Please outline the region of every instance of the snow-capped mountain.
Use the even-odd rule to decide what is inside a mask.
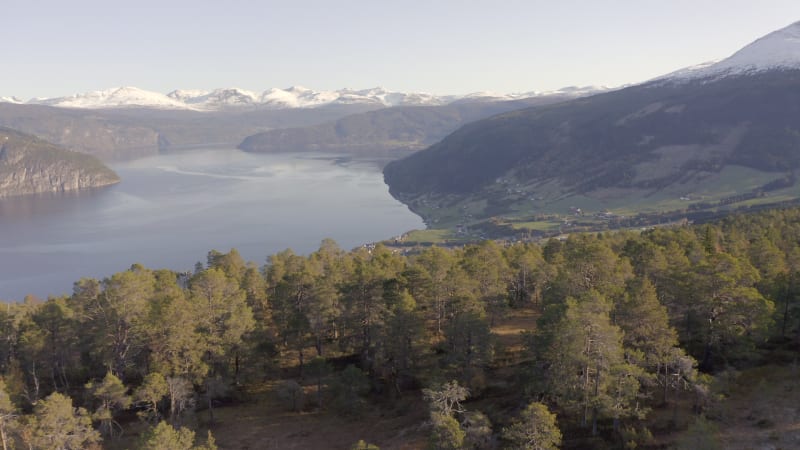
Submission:
[[[317,107],[334,103],[340,98],[343,91],[316,91],[300,86],[295,86],[285,89],[273,88],[266,91],[260,96],[260,102],[266,106],[276,108],[302,108]],[[362,99],[364,103],[373,103],[372,99],[366,98]]]
[[[557,96],[574,98],[596,94],[614,89],[603,86],[585,86],[581,87],[575,86],[571,86],[549,91],[533,91],[518,93],[505,94],[489,91],[474,92],[451,100],[452,101],[508,101],[528,99],[546,97]]]
[[[453,205],[482,202],[486,210],[472,213],[477,219],[519,212],[510,202],[498,201],[496,180],[510,180],[528,190],[527,195],[543,200],[540,211],[558,211],[565,199],[594,198],[599,209],[604,204],[629,204],[654,193],[665,193],[693,201],[689,209],[705,215],[705,211],[737,210],[739,201],[765,197],[768,203],[798,198],[794,175],[800,168],[798,155],[797,112],[800,101],[800,21],[760,38],[723,60],[691,67],[654,80],[600,95],[531,108],[472,122],[427,148],[385,166],[384,179],[392,195],[415,211],[430,211],[423,217],[428,224],[445,218],[429,204]],[[743,179],[720,184],[728,170],[738,170],[746,168],[771,181],[759,186]],[[703,192],[703,198],[722,198],[726,200],[696,202],[683,193]],[[549,186],[559,186],[554,194]]]
[[[25,103],[70,108],[110,108],[134,106],[167,109],[187,109],[186,105],[163,94],[148,91],[133,87],[121,87],[104,90],[94,91],[65,97],[49,98],[35,98]]]
[[[250,107],[259,104],[259,94],[247,90],[236,88],[226,88],[211,91],[197,90],[177,90],[170,92],[167,96],[182,103],[186,106],[192,109],[213,110],[242,107]]]
[[[23,100],[13,96],[11,97],[0,97],[0,103],[4,103],[21,104],[25,102]]]
[[[603,91],[608,88],[588,87],[579,88],[571,87],[549,92],[531,92],[511,94],[501,94],[485,92],[462,95],[439,95],[417,92],[411,93],[392,91],[379,87],[361,90],[345,89],[334,91],[319,91],[299,86],[284,89],[272,88],[261,93],[237,88],[229,88],[210,90],[175,90],[165,95],[132,87],[123,87],[53,98],[36,98],[25,102],[14,97],[0,97],[0,102],[37,104],[68,108],[98,109],[103,108],[128,108],[132,107],[183,110],[208,111],[270,109],[315,108],[330,105],[372,105],[379,107],[430,105],[442,105],[457,101],[505,101],[552,95],[582,96]]]
[[[165,95],[132,87],[123,87],[53,98],[35,98],[25,102],[14,97],[0,97],[0,102],[38,104],[69,108],[109,108],[132,107],[208,111],[239,109],[271,109],[312,108],[330,105],[343,105],[362,104],[380,106],[419,105],[439,105],[448,103],[460,97],[456,96],[441,96],[425,93],[413,93],[395,92],[380,88],[360,90],[346,89],[335,91],[318,91],[299,86],[295,86],[285,89],[273,88],[260,93],[238,88],[226,88],[211,90],[175,90]]]
[[[800,20],[786,27],[768,34],[747,45],[728,58],[718,61],[713,61],[682,69],[659,78],[659,80],[688,80],[706,78],[717,78],[735,75],[742,75],[774,70],[800,69]]]

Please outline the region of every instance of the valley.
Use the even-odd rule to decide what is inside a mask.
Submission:
[[[790,48],[800,26],[796,24],[757,40],[728,59],[701,69],[682,71],[612,92],[505,113],[469,124],[426,150],[387,165],[384,176],[392,194],[422,216],[429,227],[457,231],[451,236],[472,234],[472,238],[497,237],[551,236],[569,232],[645,226],[717,216],[736,209],[781,204],[799,199],[795,172],[799,168],[800,128],[797,122],[798,88],[800,84],[800,58],[772,50]]]
[[[682,223],[700,223],[736,212],[756,211],[765,208],[795,204],[800,200],[800,188],[792,176],[781,173],[765,172],[745,167],[730,165],[715,173],[702,173],[687,177],[686,181],[658,190],[629,188],[625,189],[600,189],[586,194],[565,193],[556,185],[547,183],[524,186],[507,179],[501,179],[478,194],[434,196],[423,195],[407,202],[412,205],[411,209],[425,220],[428,230],[415,234],[404,242],[408,245],[415,243],[464,243],[487,238],[535,240],[578,232],[645,228]]]
[[[262,261],[265,256],[289,248],[304,254],[314,250],[324,238],[333,238],[349,248],[424,226],[419,218],[390,196],[381,178],[378,162],[355,158],[338,159],[329,155],[271,155],[249,154],[230,148],[208,147],[111,164],[123,181],[108,188],[48,195],[22,196],[0,200],[0,299],[21,301],[28,293],[42,298],[71,292],[73,283],[83,276],[103,277],[137,263],[183,272],[191,270],[196,262],[205,259],[206,247],[225,249],[238,248],[247,260]]]
[[[724,58],[678,70],[650,69],[713,50],[715,38],[729,45],[759,27],[768,10],[651,4],[635,15],[633,5],[530,5],[426,4],[425,9],[399,5],[252,5],[208,9],[208,5],[107,8],[124,21],[71,3],[56,22],[22,4],[10,6],[9,86],[54,90],[146,80],[149,90],[127,85],[63,96],[0,97],[0,442],[4,448],[122,450],[317,449],[365,450],[638,449],[654,450],[783,449],[800,447],[800,66],[800,21],[768,33]],[[537,91],[453,93],[486,80],[505,88],[586,80],[589,75],[620,87],[586,86]],[[168,84],[228,85],[232,75],[253,84],[287,85],[287,76],[324,86],[256,89],[176,89]],[[98,43],[78,43],[72,30],[38,48],[27,27],[43,35],[67,25]],[[330,87],[373,84],[379,74],[403,89]],[[703,32],[684,41],[696,18]],[[37,84],[47,66],[59,76]],[[134,46],[119,45],[130,32]],[[33,49],[16,59],[16,47]]]

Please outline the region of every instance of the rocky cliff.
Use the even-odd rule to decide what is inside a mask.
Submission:
[[[36,193],[59,192],[104,186],[120,182],[119,177],[95,157],[66,150],[40,139],[5,128],[0,128],[0,198],[4,197]]]

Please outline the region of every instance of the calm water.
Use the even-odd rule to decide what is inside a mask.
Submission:
[[[30,293],[41,297],[71,292],[73,282],[82,277],[100,278],[125,269],[137,262],[151,268],[191,270],[197,261],[205,261],[208,250],[238,249],[245,259],[263,265],[267,256],[287,248],[303,255],[315,250],[326,236],[335,239],[343,249],[349,249],[366,242],[381,240],[424,225],[421,220],[389,195],[378,166],[372,162],[305,155],[254,155],[226,148],[157,156],[112,166],[124,180],[117,186],[79,193],[0,200],[0,299],[20,299]]]

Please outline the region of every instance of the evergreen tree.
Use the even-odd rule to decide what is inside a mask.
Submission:
[[[667,402],[669,389],[678,387],[673,380],[675,372],[688,364],[690,370],[694,365],[694,360],[679,347],[676,331],[670,326],[666,308],[659,303],[655,288],[647,278],[641,278],[629,283],[628,292],[624,299],[615,306],[614,318],[624,333],[623,343],[628,361],[636,364],[646,371],[662,387],[663,401]],[[684,379],[693,379],[693,372],[682,374]],[[644,386],[650,384],[649,380],[640,380]]]
[[[2,443],[3,450],[8,450],[12,447],[13,443],[10,436],[10,431],[15,427],[17,416],[17,412],[6,389],[6,385],[3,379],[0,377],[0,440]]]
[[[431,448],[438,450],[455,450],[462,449],[466,437],[466,433],[461,427],[458,421],[453,417],[437,412],[431,412],[431,419],[432,431],[430,439]]]
[[[464,448],[479,450],[492,448],[492,426],[491,422],[487,416],[479,411],[466,411],[461,422],[461,426],[465,433],[464,444]]]
[[[477,391],[483,388],[483,369],[491,363],[493,352],[491,333],[488,321],[482,311],[471,309],[455,315],[446,330],[446,361],[453,371],[459,374],[461,378],[472,390]]]
[[[618,327],[612,325],[609,316],[611,308],[609,302],[597,291],[590,291],[578,300],[569,297],[563,318],[554,327],[549,346],[544,353],[544,361],[548,369],[549,391],[564,409],[580,416],[582,426],[588,426],[591,419],[593,436],[598,433],[597,422],[600,417],[619,418],[635,414],[636,397],[638,393],[638,371],[623,359],[622,334]]]
[[[155,422],[159,420],[161,416],[159,412],[159,403],[169,394],[169,387],[166,380],[163,375],[157,372],[152,372],[145,377],[141,384],[134,393],[134,397],[136,401],[144,405],[145,410],[139,415],[149,422]]]
[[[114,430],[114,426],[118,427],[122,431],[121,427],[113,418],[114,412],[121,409],[125,409],[130,405],[132,401],[131,397],[126,394],[127,389],[119,378],[109,371],[101,382],[90,382],[85,386],[87,391],[96,399],[99,404],[94,414],[94,419],[100,422],[100,429],[102,433],[108,436],[113,436]]]
[[[455,417],[456,414],[461,414],[465,412],[461,404],[469,395],[469,390],[461,386],[455,381],[451,381],[433,389],[423,389],[423,396],[429,402],[432,431],[430,438],[430,445],[436,449],[459,449],[463,447],[466,436],[466,432]]]
[[[370,386],[368,377],[359,369],[353,365],[349,365],[341,372],[331,386],[333,397],[333,405],[336,410],[341,413],[348,416],[358,416],[363,412],[364,400],[363,396],[369,392]]]
[[[462,260],[462,264],[467,274],[475,284],[477,297],[488,313],[489,325],[493,326],[497,317],[501,317],[508,304],[508,285],[510,281],[510,269],[499,245],[493,241],[486,241],[466,248]]]
[[[376,354],[376,365],[382,376],[391,387],[393,393],[399,395],[401,391],[401,379],[413,378],[418,362],[425,352],[424,343],[428,342],[426,332],[421,315],[417,310],[417,305],[414,299],[406,290],[399,287],[399,283],[387,283],[385,294],[388,310],[385,328],[383,326]]]
[[[205,445],[195,445],[195,432],[183,427],[176,429],[167,423],[162,421],[143,435],[139,447],[142,450],[216,450],[217,448],[215,441],[209,430]]]
[[[515,419],[509,427],[503,429],[502,437],[512,443],[513,449],[536,450],[554,450],[560,448],[562,440],[562,435],[557,425],[555,414],[551,413],[543,403],[532,402],[522,411],[519,417]]]
[[[512,276],[509,281],[509,292],[511,305],[516,307],[532,306],[540,309],[543,294],[550,280],[554,277],[553,266],[546,263],[542,255],[541,247],[534,244],[523,244],[519,243],[509,247],[506,251],[506,256],[508,260]]]
[[[124,379],[125,373],[132,365],[142,348],[141,332],[148,309],[148,304],[155,294],[155,279],[152,272],[139,265],[133,265],[130,270],[117,273],[103,281],[103,291],[86,309],[90,323],[97,324],[96,346],[103,357],[103,364],[107,367],[118,377]]]
[[[444,326],[447,319],[448,307],[452,301],[456,290],[461,287],[460,280],[467,278],[458,276],[463,272],[462,268],[456,265],[453,253],[444,249],[434,246],[423,251],[414,258],[414,268],[418,269],[417,283],[409,288],[433,324],[432,332],[439,336],[443,335]]]
[[[694,349],[699,358],[701,367],[708,369],[712,368],[717,355],[725,357],[731,355],[731,350],[735,348],[744,354],[754,343],[766,337],[771,325],[774,306],[773,302],[765,298],[755,287],[760,278],[758,272],[745,260],[738,260],[725,253],[715,253],[696,268],[690,310],[697,320],[695,345]]]
[[[29,417],[27,425],[32,432],[28,435],[30,441],[25,444],[35,448],[61,450],[80,450],[100,441],[100,435],[92,428],[90,414],[84,408],[74,408],[69,397],[57,392],[38,402],[35,408],[33,417]]]

